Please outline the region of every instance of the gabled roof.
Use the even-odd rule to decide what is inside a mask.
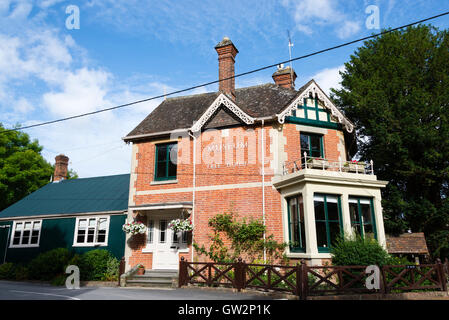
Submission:
[[[389,253],[402,254],[430,254],[427,247],[425,238],[424,233],[420,232],[418,233],[406,233],[402,234],[397,237],[389,236],[386,237],[387,250]]]
[[[165,100],[152,112],[134,129],[123,139],[126,141],[135,136],[171,131],[178,129],[190,129],[194,123],[199,120],[221,93],[218,92],[171,98]],[[281,87],[275,84],[267,84],[236,89],[236,99],[235,104],[244,112],[253,118],[257,118],[273,116],[280,111],[297,95],[298,91]]]
[[[352,124],[334,104],[330,100],[313,79],[297,90],[283,87],[272,83],[236,89],[236,97],[235,102],[229,99],[235,107],[231,112],[238,113],[235,109],[242,112],[245,117],[250,120],[270,117],[271,118],[277,117],[278,121],[282,124],[286,115],[290,114],[292,110],[296,107],[298,103],[302,103],[302,99],[310,94],[317,96],[330,111],[333,116],[346,127],[347,131],[351,133],[353,128]],[[204,121],[198,121],[204,118],[210,119],[215,113],[210,113],[211,110],[217,111],[214,105],[218,98],[224,95],[220,92],[170,98],[165,100],[152,112],[134,129],[123,140],[130,141],[146,135],[151,135],[161,133],[168,133],[172,131],[179,130],[198,129],[197,122],[202,122],[200,126],[204,126]],[[248,124],[243,118],[242,122]],[[228,109],[233,109],[228,105]]]
[[[130,176],[128,173],[119,175],[63,180],[57,183],[50,183],[41,188],[0,212],[0,219],[7,218],[28,217],[46,215],[64,215],[82,213],[107,212],[114,211],[125,211],[128,207],[129,186]]]

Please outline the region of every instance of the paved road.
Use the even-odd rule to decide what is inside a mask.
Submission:
[[[257,294],[232,292],[216,290],[204,290],[192,288],[170,289],[140,288],[99,287],[83,287],[71,290],[64,287],[58,287],[45,284],[39,284],[22,282],[4,281],[0,281],[0,300],[271,300],[271,297]]]

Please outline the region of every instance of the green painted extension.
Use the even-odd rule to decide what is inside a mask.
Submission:
[[[124,255],[125,243],[125,234],[122,230],[122,226],[125,222],[126,218],[126,214],[110,215],[110,220],[108,240],[108,246],[80,247],[72,247],[74,238],[76,218],[42,219],[42,224],[39,247],[25,248],[7,248],[6,262],[23,263],[29,262],[40,253],[48,251],[57,248],[67,248],[75,253],[83,253],[95,249],[105,249],[111,252],[117,259],[121,259]],[[5,252],[8,229],[0,229],[0,264],[3,263]],[[1,221],[0,225],[10,225],[12,229],[13,221]]]
[[[14,221],[19,221],[39,220],[42,215],[42,225],[40,231],[39,247],[20,247],[8,248],[7,252],[6,261],[11,262],[26,262],[43,252],[56,248],[64,247],[72,250],[76,253],[82,253],[97,248],[106,249],[119,259],[124,256],[125,235],[121,228],[126,219],[126,212],[128,208],[129,184],[130,178],[129,174],[110,176],[64,180],[58,183],[50,183],[29,195],[11,206],[0,212],[0,225],[11,225],[10,229],[0,227],[0,264],[4,260],[6,243],[10,241]],[[108,242],[106,246],[79,246],[73,247],[76,219],[78,217],[92,217],[100,214],[104,216],[110,216],[108,235]],[[11,232],[8,240],[8,232]]]

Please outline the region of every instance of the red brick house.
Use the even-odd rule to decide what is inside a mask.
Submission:
[[[294,84],[297,74],[288,67],[280,66],[273,76],[274,83],[236,89],[234,79],[225,79],[234,75],[234,64],[238,50],[228,38],[224,38],[215,48],[218,54],[220,83],[218,92],[214,92],[166,99],[134,129],[123,140],[132,144],[132,159],[128,221],[141,220],[149,227],[143,236],[127,236],[125,254],[128,270],[140,262],[147,269],[176,269],[181,255],[190,261],[204,259],[192,251],[191,242],[206,244],[209,238],[208,219],[216,214],[232,211],[240,216],[260,219],[267,226],[267,234],[273,234],[277,241],[290,243],[286,253],[291,259],[306,259],[315,265],[330,258],[329,250],[336,235],[357,233],[364,237],[374,237],[385,247],[385,243],[380,190],[388,182],[376,180],[372,163],[360,163],[349,161],[355,152],[355,128],[312,79],[296,91]],[[194,226],[193,231],[178,237],[167,227],[169,220],[190,216]]]

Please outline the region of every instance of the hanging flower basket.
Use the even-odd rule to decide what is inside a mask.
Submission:
[[[187,219],[176,219],[169,222],[168,227],[177,233],[180,232],[187,231],[191,231],[193,230],[193,226],[191,220]]]
[[[127,233],[133,235],[139,234],[143,234],[146,232],[146,228],[145,224],[139,221],[134,221],[130,223],[126,223],[122,226],[122,230]]]

